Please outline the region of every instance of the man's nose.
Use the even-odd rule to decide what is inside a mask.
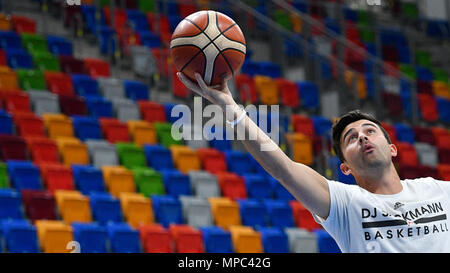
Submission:
[[[368,140],[367,136],[363,134],[360,134],[359,137],[359,141],[361,144],[364,140]]]

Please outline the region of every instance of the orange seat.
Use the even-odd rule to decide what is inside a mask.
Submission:
[[[255,231],[252,227],[242,226],[231,226],[230,231],[232,239],[233,246],[236,253],[263,253],[262,239],[260,233]]]
[[[61,221],[49,220],[36,220],[35,224],[40,245],[43,252],[48,253],[67,253],[71,252],[71,248],[68,249],[68,243],[74,240],[73,234],[73,230],[71,226]]]
[[[291,155],[293,160],[300,163],[307,165],[312,165],[314,161],[313,146],[312,139],[309,137],[300,133],[286,133],[287,142],[290,148]]]
[[[434,95],[437,96],[446,98],[450,99],[450,85],[449,85],[446,83],[437,81],[433,81],[432,83],[433,91]]]
[[[278,92],[279,93],[277,85],[275,81],[271,78],[267,76],[255,75],[257,76],[254,76],[255,85],[257,92],[258,92],[261,104],[271,105],[278,104],[279,100],[278,98],[279,96]]]
[[[46,113],[41,115],[44,121],[44,126],[45,126],[47,130],[47,134],[49,138],[54,139],[61,137],[74,137],[74,132],[72,123],[71,119],[66,116],[62,114],[52,114]]]
[[[122,192],[129,192],[134,193],[136,192],[136,188],[132,171],[128,170],[121,166],[103,166],[102,169],[103,174],[106,185],[109,191],[113,196],[118,198]]]
[[[89,156],[86,144],[83,143],[79,140],[75,138],[68,138],[64,137],[62,138],[57,138],[56,140],[61,157],[63,164],[70,166],[70,165],[75,164],[80,164],[85,165],[89,164]]]
[[[89,197],[83,195],[77,191],[55,190],[55,195],[56,201],[58,208],[61,217],[65,223],[70,224],[74,222],[91,222],[92,220],[90,205],[89,201]]]
[[[137,228],[142,225],[146,225],[154,223],[154,216],[151,203],[151,199],[148,198],[143,195],[138,193],[122,192],[119,196],[123,214],[125,219],[133,228]]]
[[[241,225],[241,220],[239,208],[238,204],[229,198],[223,197],[212,197],[208,199],[211,206],[211,209],[215,225],[223,228],[227,230],[232,226]]]
[[[8,31],[12,28],[11,27],[10,17],[6,15],[2,14],[0,14],[0,30],[3,31]]]
[[[20,88],[19,86],[18,77],[15,71],[11,70],[9,67],[5,66],[0,66],[0,89],[9,89],[16,90]]]
[[[171,145],[170,148],[174,164],[177,169],[186,174],[189,170],[190,171],[200,170],[201,168],[200,160],[195,150],[187,146],[179,145]]]
[[[130,134],[133,140],[136,145],[141,146],[144,144],[156,144],[157,142],[157,138],[155,129],[152,123],[145,121],[130,120],[127,123]]]

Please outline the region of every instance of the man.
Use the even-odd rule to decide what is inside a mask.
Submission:
[[[188,88],[222,108],[223,111],[231,111],[233,115],[227,117],[227,123],[234,127],[243,126],[247,135],[257,134],[256,140],[243,140],[243,144],[264,169],[280,182],[299,201],[313,214],[315,218],[333,237],[343,252],[450,252],[450,224],[448,214],[450,210],[450,183],[436,180],[430,177],[411,180],[400,180],[392,161],[397,154],[397,148],[391,142],[387,133],[376,119],[369,115],[357,111],[353,111],[343,116],[333,127],[333,148],[342,162],[340,168],[345,175],[353,175],[358,185],[350,185],[328,180],[308,166],[292,161],[245,113],[234,101],[228,88],[226,82],[219,86],[210,87],[206,85],[200,75],[196,75],[197,84],[193,82],[181,73],[177,73],[178,77]],[[262,151],[261,145],[271,144],[273,149]]]

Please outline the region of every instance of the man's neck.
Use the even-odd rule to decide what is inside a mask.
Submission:
[[[377,173],[371,173],[371,175],[367,175],[367,174],[363,176],[355,177],[358,185],[363,188],[372,193],[379,194],[383,194],[387,195],[396,194],[402,191],[402,186],[400,182],[400,178],[393,164],[391,164],[388,168],[381,170]]]

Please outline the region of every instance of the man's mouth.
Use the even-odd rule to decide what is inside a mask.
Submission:
[[[372,152],[375,148],[371,145],[369,144],[365,144],[363,148],[363,153],[368,153]]]

